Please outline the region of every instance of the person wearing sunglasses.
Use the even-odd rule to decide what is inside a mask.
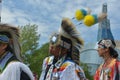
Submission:
[[[61,24],[61,26],[58,32],[59,33],[55,33],[50,37],[50,41],[49,50],[50,56],[46,58],[45,59],[43,62],[43,66],[41,75],[39,80],[86,80],[86,78],[84,72],[80,66],[79,67],[80,60],[79,62],[80,50],[83,45],[83,42],[80,36],[71,20],[68,18],[63,18]]]
[[[98,42],[98,47],[97,52],[98,50],[98,55],[103,58],[104,61],[96,71],[95,75],[94,76],[94,80],[120,80],[120,61],[118,59],[118,54],[116,50],[115,49],[116,44],[115,43],[113,40],[107,39],[103,39]]]
[[[31,71],[28,67],[28,66],[23,63],[22,62],[21,57],[20,53],[21,55],[21,49],[19,48],[21,48],[18,40],[19,38],[19,30],[18,28],[8,24],[4,24],[0,23],[0,80],[34,80],[34,78]]]

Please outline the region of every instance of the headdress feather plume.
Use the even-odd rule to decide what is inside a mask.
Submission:
[[[79,64],[80,52],[80,50],[83,44],[83,41],[81,37],[80,36],[80,35],[76,29],[76,27],[75,26],[69,18],[63,18],[62,21],[61,26],[59,31],[60,35],[65,36],[63,37],[69,38],[72,42],[72,52],[71,57],[76,64]]]
[[[75,45],[79,43],[81,45],[83,45],[83,40],[81,39],[79,34],[78,31],[77,31],[75,26],[69,18],[63,18],[62,21],[60,31],[59,30],[60,34],[61,34],[66,37],[70,38],[72,41],[74,46]]]
[[[18,38],[19,40],[19,29],[18,28],[13,26],[14,25],[4,24],[0,23],[0,34],[2,32],[6,32],[7,33],[11,36],[12,42],[9,42],[10,47],[13,49],[14,53],[19,60],[21,60],[20,56],[21,52],[21,48],[19,42]]]

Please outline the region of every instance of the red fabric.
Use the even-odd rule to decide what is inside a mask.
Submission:
[[[115,74],[117,66],[116,68],[116,64],[119,66],[120,66],[120,61],[119,61],[115,59],[113,60],[112,60],[110,64],[107,68],[110,68],[110,72],[109,70],[108,75],[110,78],[109,80],[115,80],[114,77],[115,76],[117,76]],[[94,74],[94,80],[100,80],[100,74],[103,67],[103,64],[99,65],[101,66],[96,70],[95,76]],[[120,71],[119,70],[119,72],[120,72]],[[118,68],[119,68],[119,67],[118,67]]]

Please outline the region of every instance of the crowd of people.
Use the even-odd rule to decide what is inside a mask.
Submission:
[[[80,51],[83,46],[84,42],[72,21],[68,18],[63,18],[61,22],[61,26],[58,31],[58,32],[53,34],[50,39],[49,46],[49,50],[50,56],[45,58],[43,62],[41,76],[40,74],[39,80],[89,80],[85,75],[84,71],[80,65]],[[19,29],[13,25],[5,24],[0,23],[0,80],[35,80],[35,79],[32,72],[28,66],[22,62],[21,55],[21,47],[19,41]],[[98,51],[98,55],[103,58],[104,61],[96,71],[95,75],[94,76],[94,80],[120,80],[120,62],[118,59],[118,54],[116,50],[115,49],[116,45],[114,41],[114,40],[107,39],[103,39],[98,42],[98,46],[97,51]]]

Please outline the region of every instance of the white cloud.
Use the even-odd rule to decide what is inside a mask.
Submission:
[[[5,23],[9,23],[17,25],[18,24],[25,24],[29,22],[28,18],[29,20],[29,16],[22,11],[17,9],[15,9],[15,12],[13,12],[9,9],[4,7],[2,10],[2,15],[1,13],[2,18],[2,22]],[[17,20],[18,23],[16,23]]]
[[[103,3],[107,3],[108,7],[108,17],[111,21],[111,29],[115,35],[116,36],[118,28],[113,26],[120,26],[115,24],[119,24],[120,18],[120,14],[119,16],[120,10],[119,12],[120,5],[119,7],[120,2],[117,0],[99,0],[101,1],[95,0],[86,0],[88,1],[82,0],[74,0],[76,1],[70,0],[35,0],[30,0],[24,1],[26,0],[21,0],[21,4],[19,4],[19,0],[14,1],[10,0],[4,0],[4,2],[2,12],[2,22],[12,23],[16,25],[24,25],[29,23],[32,24],[36,24],[40,27],[38,27],[38,31],[44,39],[42,39],[40,40],[47,41],[48,37],[52,32],[57,31],[60,26],[62,17],[68,17],[70,18],[74,17],[75,13],[75,12],[77,9],[86,8],[88,7],[92,9],[92,14],[96,14],[100,13],[102,9],[102,5]],[[98,24],[93,25],[95,26],[90,27],[90,28],[83,25],[77,26],[77,28],[80,32],[81,36],[86,40],[84,41],[91,41],[91,38],[95,40],[95,39],[97,35]],[[9,3],[11,5],[6,5],[5,3]],[[94,34],[95,33],[97,34]]]

